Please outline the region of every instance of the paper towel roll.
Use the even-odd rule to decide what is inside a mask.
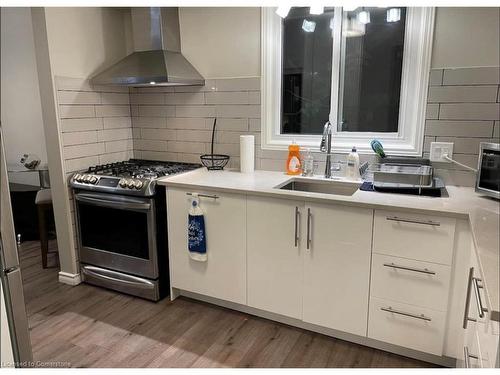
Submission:
[[[255,137],[252,135],[240,135],[240,171],[243,173],[252,173],[254,170],[254,151]]]

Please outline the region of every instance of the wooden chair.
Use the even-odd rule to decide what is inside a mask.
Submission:
[[[52,202],[51,189],[43,189],[38,191],[35,200],[36,206],[37,204],[38,217],[39,233],[41,245],[42,267],[47,268],[48,243],[49,241],[48,214],[53,215],[53,207]]]

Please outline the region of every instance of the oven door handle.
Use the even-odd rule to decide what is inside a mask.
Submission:
[[[149,289],[154,288],[154,284],[151,282],[134,276],[121,274],[110,270],[105,270],[101,268],[90,266],[83,266],[82,270],[84,274],[108,281],[113,282],[120,284],[125,284],[132,285],[139,288],[144,289]]]
[[[151,209],[151,204],[146,202],[142,202],[121,197],[118,199],[111,199],[108,197],[104,197],[100,195],[96,195],[84,194],[80,193],[75,195],[75,199],[80,202],[87,203],[97,206],[104,207],[119,209],[140,210],[147,211]]]

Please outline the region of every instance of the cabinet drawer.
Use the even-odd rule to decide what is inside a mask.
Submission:
[[[370,300],[368,332],[368,337],[385,342],[436,355],[442,355],[446,313],[438,311],[414,306],[388,300],[371,297]],[[393,312],[389,311],[391,308]]]
[[[373,252],[442,264],[451,265],[453,249],[456,220],[451,218],[393,211],[375,210],[374,227]]]
[[[448,266],[377,254],[373,254],[372,261],[372,278],[371,295],[375,297],[387,299],[419,306],[441,311],[447,311],[451,267]]]

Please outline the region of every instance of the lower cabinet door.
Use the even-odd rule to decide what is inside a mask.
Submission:
[[[417,306],[405,304],[393,301],[371,297],[370,301],[368,331],[368,337],[385,342],[424,352],[441,356],[443,351],[444,337],[446,318],[446,313]]]
[[[305,203],[293,200],[258,197],[247,197],[247,261],[248,305],[252,307],[298,319],[302,319],[302,266],[300,233],[301,229],[301,212]]]
[[[373,211],[368,209],[337,205],[317,204],[307,204],[304,211],[305,232],[304,245],[304,270],[303,321],[362,336],[366,336],[369,292],[371,246]]]
[[[242,195],[213,192],[196,191],[168,188],[167,193],[167,206],[171,283],[173,287],[237,303],[246,304],[246,197]],[[202,262],[191,259],[188,251],[187,236],[188,213],[192,198],[187,194],[193,192],[217,197],[217,199],[209,197],[200,197],[200,206],[204,213],[206,237],[207,261]]]

